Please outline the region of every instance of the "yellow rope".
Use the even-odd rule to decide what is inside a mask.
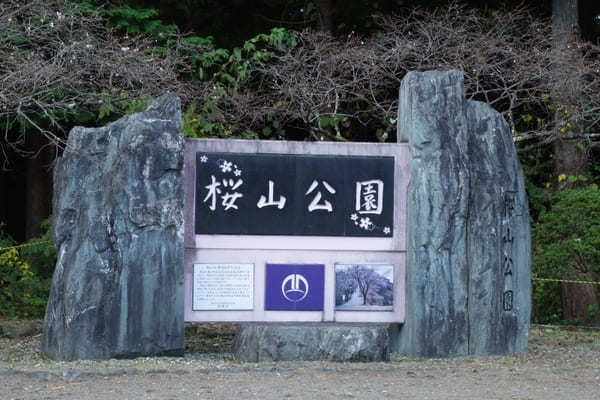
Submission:
[[[45,244],[49,244],[53,242],[51,241],[39,241],[41,242],[31,243],[27,243],[19,245],[1,248],[0,247],[0,252],[7,250],[20,248],[27,247],[35,246]]]
[[[596,285],[600,285],[600,282],[589,281],[575,280],[558,279],[546,278],[540,278],[532,277],[531,279],[534,281],[551,282],[572,283],[587,284]],[[4,248],[0,248],[0,252],[3,251],[13,249],[33,246],[52,243],[52,241],[43,241],[35,243],[27,243],[15,246],[6,247]]]
[[[554,282],[575,283],[585,284],[600,285],[600,282],[589,281],[575,280],[556,279],[546,278],[535,278],[535,277],[531,279],[535,281]]]

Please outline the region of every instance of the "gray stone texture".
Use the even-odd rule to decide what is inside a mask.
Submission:
[[[462,73],[457,71],[408,72],[402,83],[399,96],[398,141],[409,141],[412,158],[408,194],[406,296],[406,319],[394,341],[394,349],[406,355],[432,357],[460,355],[511,354],[526,350],[531,308],[530,253],[529,215],[523,176],[508,125],[502,116],[485,104],[466,100]]]
[[[312,360],[345,361],[388,361],[390,354],[390,343],[389,326],[385,324],[338,324],[309,323],[305,324],[240,324],[235,343],[235,355],[237,359],[251,362],[274,361]]]
[[[58,250],[58,257],[44,323],[42,352],[56,360],[100,359],[183,353],[184,344],[183,297],[183,155],[184,145],[179,97],[175,94],[168,93],[153,102],[145,112],[127,116],[102,128],[74,128],[70,133],[67,148],[57,162],[54,172],[54,243]]]

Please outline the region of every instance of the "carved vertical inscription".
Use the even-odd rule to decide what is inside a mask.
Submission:
[[[516,192],[512,191],[508,191],[504,193],[503,206],[502,231],[503,249],[501,264],[503,270],[504,280],[503,303],[503,310],[508,312],[513,310],[513,300],[514,296],[513,287],[513,257],[512,259],[514,238],[511,228],[513,222],[512,220],[516,212],[517,207]]]

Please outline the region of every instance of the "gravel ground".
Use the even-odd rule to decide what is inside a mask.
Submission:
[[[389,363],[283,362],[277,363],[238,363],[227,351],[231,347],[232,327],[218,325],[187,330],[188,346],[185,358],[142,358],[130,360],[55,362],[39,356],[39,335],[12,339],[0,338],[0,398],[5,399],[297,399],[393,399],[397,398],[440,399],[600,399],[600,331],[574,331],[537,327],[531,330],[529,352],[518,356],[496,357],[462,357],[447,359],[409,359],[393,356]]]

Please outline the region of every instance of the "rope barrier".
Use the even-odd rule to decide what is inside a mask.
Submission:
[[[577,280],[557,279],[549,278],[542,278],[532,277],[531,279],[534,281],[548,282],[571,283],[583,284],[600,285],[600,282],[589,281]],[[46,241],[42,241],[34,243],[27,243],[19,245],[0,248],[0,252],[12,249],[35,246],[45,244],[50,244],[54,242],[48,240]]]
[[[550,282],[572,283],[589,284],[596,285],[600,285],[600,282],[589,281],[577,280],[556,279],[548,278],[536,278],[534,277],[531,279],[535,281]]]
[[[532,323],[531,326],[540,329],[562,330],[569,331],[583,331],[581,332],[590,331],[600,331],[600,327],[596,326],[572,325],[560,325],[542,324],[538,324]]]
[[[0,248],[0,252],[7,250],[20,248],[27,247],[38,246],[38,245],[54,243],[53,242],[48,240],[46,241],[42,241],[34,243],[27,243],[19,245]]]

